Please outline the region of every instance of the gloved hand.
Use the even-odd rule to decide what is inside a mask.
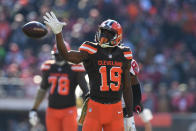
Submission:
[[[36,126],[38,124],[39,120],[37,113],[37,111],[33,109],[29,112],[29,121],[32,126]]]
[[[61,22],[56,18],[55,14],[51,11],[50,13],[46,12],[46,16],[43,16],[44,20],[45,20],[44,23],[50,27],[54,33],[55,34],[57,34],[61,32],[64,25],[65,27],[66,23],[65,22]]]
[[[124,125],[125,131],[136,131],[135,123],[133,115],[132,117],[126,118],[124,118]]]

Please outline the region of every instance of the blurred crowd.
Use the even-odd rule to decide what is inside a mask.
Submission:
[[[45,38],[39,39],[31,39],[24,35],[21,29],[24,24],[30,21],[39,21],[43,23],[42,16],[48,11],[53,10],[60,19],[69,24],[64,28],[63,33],[65,40],[68,41],[73,49],[77,49],[85,40],[94,41],[94,36],[98,26],[102,21],[109,18],[119,21],[123,28],[123,41],[125,45],[130,47],[134,53],[134,57],[138,62],[140,66],[140,70],[139,79],[141,83],[143,94],[143,100],[144,107],[150,108],[154,112],[181,112],[183,113],[196,111],[196,23],[196,0],[0,0],[0,89],[0,98],[12,97],[17,98],[31,98],[35,93],[36,89],[39,85],[40,65],[46,60],[51,58],[50,52],[52,47],[55,42],[54,36],[50,30]]]

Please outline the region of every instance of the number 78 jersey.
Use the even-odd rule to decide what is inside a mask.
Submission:
[[[99,44],[90,42],[85,42],[80,46],[79,51],[83,51],[88,53],[88,56],[83,62],[85,69],[89,77],[90,91],[90,96],[93,100],[98,102],[107,104],[111,103],[115,103],[121,100],[123,84],[123,80],[125,65],[126,62],[130,62],[132,58],[132,53],[128,47],[121,46],[117,46],[112,48],[112,51],[109,51],[108,48],[101,48]]]
[[[79,83],[82,76],[82,73],[85,71],[82,65],[73,65],[66,63],[59,65],[54,62],[54,60],[45,61],[41,68],[42,72],[42,77],[41,88],[44,89],[49,89],[49,107],[59,109],[70,107],[76,105],[75,95],[75,91],[76,87]]]

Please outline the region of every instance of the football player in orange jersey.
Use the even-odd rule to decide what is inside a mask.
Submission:
[[[130,75],[129,71],[131,66],[132,54],[131,50],[127,47],[118,45],[122,42],[122,28],[120,24],[116,21],[110,19],[102,22],[98,29],[96,36],[96,43],[86,41],[79,47],[79,51],[68,51],[64,43],[63,37],[61,32],[63,27],[66,23],[59,22],[54,13],[52,12],[46,14],[44,17],[45,22],[52,30],[56,36],[57,46],[58,50],[65,60],[69,61],[73,63],[78,63],[83,62],[84,66],[89,77],[90,91],[90,95],[87,103],[87,107],[86,116],[84,120],[83,127],[83,131],[101,131],[102,129],[105,131],[124,131],[123,116],[122,105],[121,100],[122,92],[124,98],[127,110],[128,117],[124,119],[130,119],[132,116],[133,102],[131,84],[130,79]]]
[[[32,125],[36,125],[38,121],[37,109],[44,98],[48,89],[49,91],[49,100],[48,107],[46,113],[46,123],[47,131],[77,131],[77,116],[76,101],[75,90],[77,85],[79,85],[82,90],[84,95],[88,94],[88,89],[87,84],[85,80],[85,71],[83,66],[82,65],[78,65],[70,64],[63,59],[58,52],[58,51],[55,44],[54,47],[51,53],[55,58],[55,60],[49,60],[45,61],[41,67],[42,75],[42,81],[39,89],[38,90],[33,107],[29,113],[29,120]],[[65,46],[69,49],[69,45],[65,41]]]

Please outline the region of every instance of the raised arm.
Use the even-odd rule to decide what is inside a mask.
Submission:
[[[59,52],[64,59],[73,63],[77,64],[81,62],[87,58],[88,54],[89,53],[79,51],[71,50],[72,51],[67,51],[65,44],[64,46],[64,41],[62,35],[62,33],[58,33],[57,35],[56,33],[56,37],[57,47]]]
[[[48,13],[47,11],[46,16],[43,16],[44,20],[45,20],[44,23],[50,27],[56,36],[57,47],[59,52],[61,56],[63,56],[64,59],[73,63],[77,64],[81,62],[87,58],[88,54],[88,53],[80,51],[67,51],[66,46],[65,47],[64,42],[62,34],[62,29],[64,25],[65,27],[66,23],[62,22],[61,22],[58,20],[53,12]]]

